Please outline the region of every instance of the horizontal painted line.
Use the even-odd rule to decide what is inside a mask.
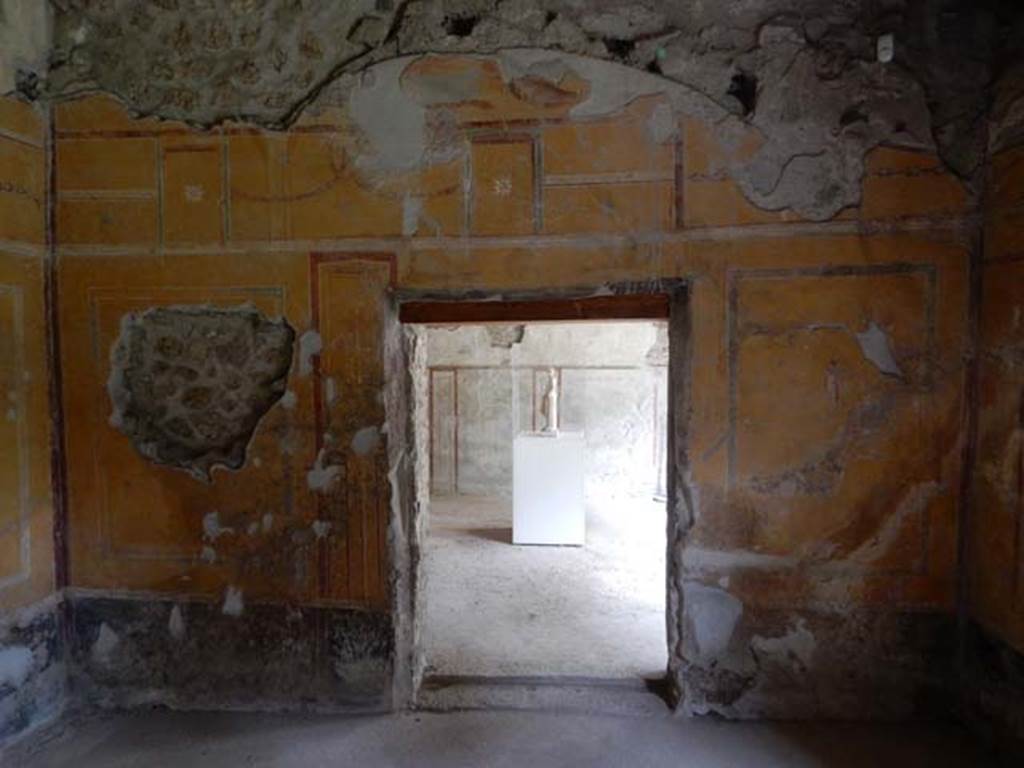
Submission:
[[[292,126],[287,131],[242,127],[220,127],[205,131],[197,129],[181,128],[133,129],[114,130],[94,129],[60,129],[55,132],[56,140],[81,140],[143,138],[158,138],[164,136],[191,136],[197,139],[213,138],[225,135],[230,136],[256,136],[263,135],[276,138],[286,138],[291,135],[300,134],[340,134],[344,130],[339,126]]]
[[[611,184],[629,184],[659,182],[674,182],[674,171],[641,171],[581,174],[549,174],[544,177],[542,182],[545,187],[554,187]]]
[[[163,592],[151,590],[109,589],[89,587],[71,586],[64,589],[64,596],[68,599],[111,599],[147,602],[160,601],[203,604],[215,604],[223,601],[223,594],[219,592],[205,595],[185,592]],[[331,600],[312,598],[301,598],[301,609],[341,609],[369,613],[385,613],[391,611],[386,605],[373,605],[352,601]],[[295,607],[296,599],[278,598],[254,599],[245,601],[246,608],[259,606],[282,607]]]
[[[923,218],[868,222],[842,221],[692,228],[683,230],[638,232],[627,235],[589,234],[410,238],[397,237],[322,239],[214,242],[175,246],[146,242],[117,246],[97,244],[58,245],[57,254],[63,256],[144,256],[203,255],[323,251],[387,253],[442,250],[466,253],[476,250],[514,249],[527,250],[562,248],[591,249],[595,248],[630,249],[639,246],[655,246],[697,242],[721,242],[799,237],[866,236],[884,234],[922,234],[949,236],[963,233],[975,220],[972,216]]]
[[[32,257],[41,257],[46,255],[47,251],[46,246],[41,243],[34,243],[19,241],[4,240],[0,239],[0,252],[7,254]]]
[[[83,199],[95,199],[126,200],[135,199],[152,200],[157,198],[157,190],[141,189],[112,190],[106,189],[82,190],[68,189],[58,191],[57,195],[58,199],[76,200]]]
[[[30,136],[2,128],[0,128],[0,138],[35,149],[42,150],[46,147],[42,139],[36,139]]]

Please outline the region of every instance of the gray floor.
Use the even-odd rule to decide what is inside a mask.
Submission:
[[[152,711],[112,716],[86,724],[53,741],[32,756],[11,755],[0,763],[30,768],[84,768],[265,766],[364,766],[371,768],[410,766],[417,768],[472,766],[545,768],[549,766],[671,766],[690,768],[780,768],[888,766],[903,768],[980,767],[992,764],[957,726],[728,723],[711,720],[690,720],[671,716],[632,718],[515,712],[420,713],[357,718]]]
[[[511,676],[657,677],[665,673],[667,658],[665,623],[665,507],[649,498],[609,500],[588,503],[585,547],[513,546],[511,542],[512,500],[465,496],[432,498],[424,560],[425,575],[423,641],[429,673],[442,675]]]

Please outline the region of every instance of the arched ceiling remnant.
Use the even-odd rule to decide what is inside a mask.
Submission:
[[[812,219],[825,219],[858,201],[864,154],[878,144],[937,149],[951,170],[970,181],[984,156],[989,81],[1011,22],[1022,14],[1009,2],[979,3],[953,0],[764,0],[760,2],[682,3],[622,0],[359,0],[343,3],[283,0],[53,0],[56,12],[51,66],[40,91],[52,99],[98,90],[114,94],[136,112],[208,126],[229,118],[281,129],[351,75],[380,62],[425,53],[503,54],[504,67],[526,63],[524,87],[556,93],[557,79],[537,68],[558,61],[550,52],[572,55],[563,64],[607,91],[606,77],[622,91],[641,82],[636,77],[593,66],[596,60],[613,61],[643,76],[642,91],[657,87],[727,127],[740,122],[757,130],[764,143],[736,175],[750,201],[769,210],[788,208]],[[895,59],[889,64],[879,62],[875,44],[882,33],[895,35]],[[526,47],[549,52],[546,59],[535,52],[515,52]]]

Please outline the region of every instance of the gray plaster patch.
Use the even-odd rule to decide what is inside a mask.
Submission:
[[[108,391],[112,406],[111,424],[128,436],[140,454],[156,463],[184,469],[198,479],[210,481],[213,466],[238,469],[245,463],[246,449],[260,419],[285,392],[295,333],[284,320],[271,320],[251,307],[224,309],[205,306],[159,307],[123,316],[120,335],[112,350]]]
[[[321,449],[315,461],[314,465],[307,473],[307,486],[311,491],[320,492],[329,490],[340,478],[342,474],[342,467],[338,465],[333,465],[325,464],[325,450]]]
[[[322,341],[318,332],[314,330],[310,330],[303,333],[299,339],[299,375],[306,376],[312,373],[313,369],[313,358],[321,352],[322,348]]]
[[[718,659],[726,655],[738,621],[743,613],[743,605],[741,601],[726,591],[694,582],[687,582],[684,586],[684,606],[686,617],[691,629],[691,637],[695,657],[693,661],[705,663]]]
[[[52,41],[52,20],[51,3],[38,0],[0,0],[0,94],[5,94],[18,90],[23,96],[34,97],[35,83],[45,76],[48,56]]]
[[[100,627],[97,637],[91,648],[91,653],[94,660],[104,665],[108,665],[112,662],[114,654],[120,644],[120,638],[116,632],[104,622]]]
[[[888,336],[882,328],[872,321],[864,331],[855,334],[858,343],[865,358],[869,361],[882,373],[889,376],[902,377],[903,373],[893,354]]]
[[[186,627],[180,606],[174,605],[171,610],[168,622],[168,631],[173,640],[180,641],[184,639],[186,631]]]
[[[805,619],[799,618],[796,622],[795,626],[789,629],[786,634],[778,637],[764,637],[756,635],[751,639],[751,647],[758,656],[772,656],[777,658],[799,670],[806,670],[810,667],[817,644],[814,634],[809,630]]]
[[[241,616],[244,611],[244,605],[243,594],[241,590],[234,586],[228,586],[225,592],[222,607],[222,613],[229,616],[237,617]]]
[[[214,541],[222,535],[235,533],[233,527],[225,527],[221,525],[219,518],[219,513],[215,510],[204,515],[203,522],[203,535],[205,540]]]
[[[16,689],[23,684],[31,672],[33,664],[33,655],[31,649],[23,646],[13,646],[0,649],[0,687],[6,685]]]
[[[371,453],[380,445],[380,430],[375,425],[358,430],[353,437],[351,443],[352,450],[358,455],[366,455]]]

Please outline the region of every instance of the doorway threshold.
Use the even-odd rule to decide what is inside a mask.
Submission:
[[[487,676],[465,675],[428,675],[423,679],[417,698],[417,708],[430,711],[474,710],[483,709],[552,711],[635,716],[663,715],[669,712],[667,679],[661,678],[611,678],[568,676]]]

